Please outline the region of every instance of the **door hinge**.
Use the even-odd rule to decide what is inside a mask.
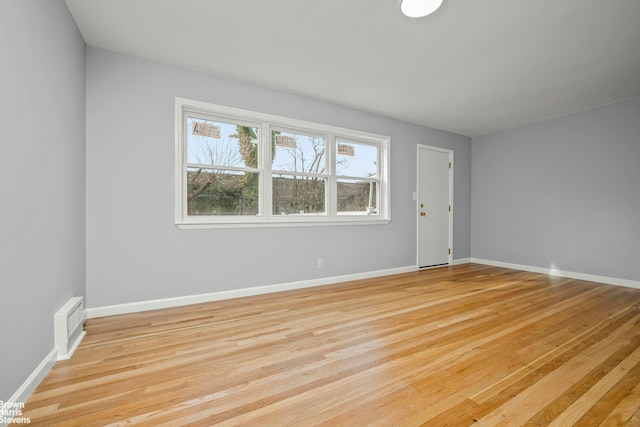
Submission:
[[[449,163],[449,169],[453,168],[452,167],[452,163],[450,161]]]
[[[449,212],[451,212],[452,208],[451,204],[450,206],[449,204]]]
[[[448,252],[449,256],[451,254],[451,250],[449,247]]]

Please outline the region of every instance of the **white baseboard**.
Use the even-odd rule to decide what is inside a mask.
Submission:
[[[407,266],[398,268],[324,278],[232,290],[203,294],[152,300],[106,306],[90,308],[87,309],[87,318],[94,318],[154,310],[229,299],[305,288],[363,279],[410,272],[419,270],[416,266]],[[558,276],[640,289],[640,281],[636,281],[581,273],[564,271],[550,268],[545,268],[474,258],[460,258],[452,261],[451,265],[458,265],[468,263],[475,263]]]
[[[523,265],[475,258],[471,258],[469,262],[480,264],[532,272],[555,276],[564,277],[601,283],[632,288],[640,289],[640,281],[617,278],[574,272],[565,271],[552,268],[547,268]]]
[[[10,404],[25,403],[40,383],[53,367],[57,360],[57,352],[55,347],[44,359],[13,395],[9,399],[5,404]],[[8,424],[0,422],[0,427],[4,427]]]
[[[320,286],[338,283],[417,271],[417,266],[404,267],[361,273],[317,279],[247,288],[203,294],[136,302],[91,308],[87,308],[87,318],[94,318],[176,307],[188,305],[270,293]]]

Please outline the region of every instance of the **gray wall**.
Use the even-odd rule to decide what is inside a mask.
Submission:
[[[514,129],[472,139],[472,257],[504,262],[640,281],[640,98],[638,98]]]
[[[84,153],[85,87],[84,43],[63,0],[3,0],[0,4],[0,80],[2,98],[0,105],[0,138],[2,150],[0,157],[0,323],[2,330],[0,357],[0,400],[8,400],[54,347],[53,332],[54,313],[73,296],[83,295],[85,274]]]
[[[455,149],[455,173],[454,258],[467,258],[470,253],[470,138],[414,125],[224,78],[89,47],[87,53],[87,297],[89,307],[205,293],[416,265],[416,234],[415,203],[411,198],[416,186],[416,144],[420,143]],[[193,230],[179,230],[174,224],[174,97],[181,97],[391,136],[392,223],[384,226],[342,226]],[[316,269],[317,257],[324,257],[324,269]]]

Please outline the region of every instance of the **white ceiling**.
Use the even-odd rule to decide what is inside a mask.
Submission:
[[[469,136],[477,136],[629,98],[640,96],[640,0],[445,0],[442,8],[429,17],[414,20],[401,15],[397,0],[65,0],[87,44],[98,47],[220,75]]]

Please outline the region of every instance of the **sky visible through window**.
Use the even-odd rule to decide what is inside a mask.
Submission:
[[[253,167],[246,164],[241,152],[237,124],[187,117],[187,163],[226,167]],[[276,145],[272,167],[273,171],[316,173],[325,173],[326,150],[326,140],[321,137],[288,132],[275,131],[271,141]],[[377,178],[378,146],[337,139],[335,156],[336,164],[336,175],[365,178]],[[258,127],[245,127],[253,133],[251,143],[258,144],[259,131]],[[286,139],[280,140],[281,144],[275,144],[275,135],[287,136],[293,139],[287,143]]]

